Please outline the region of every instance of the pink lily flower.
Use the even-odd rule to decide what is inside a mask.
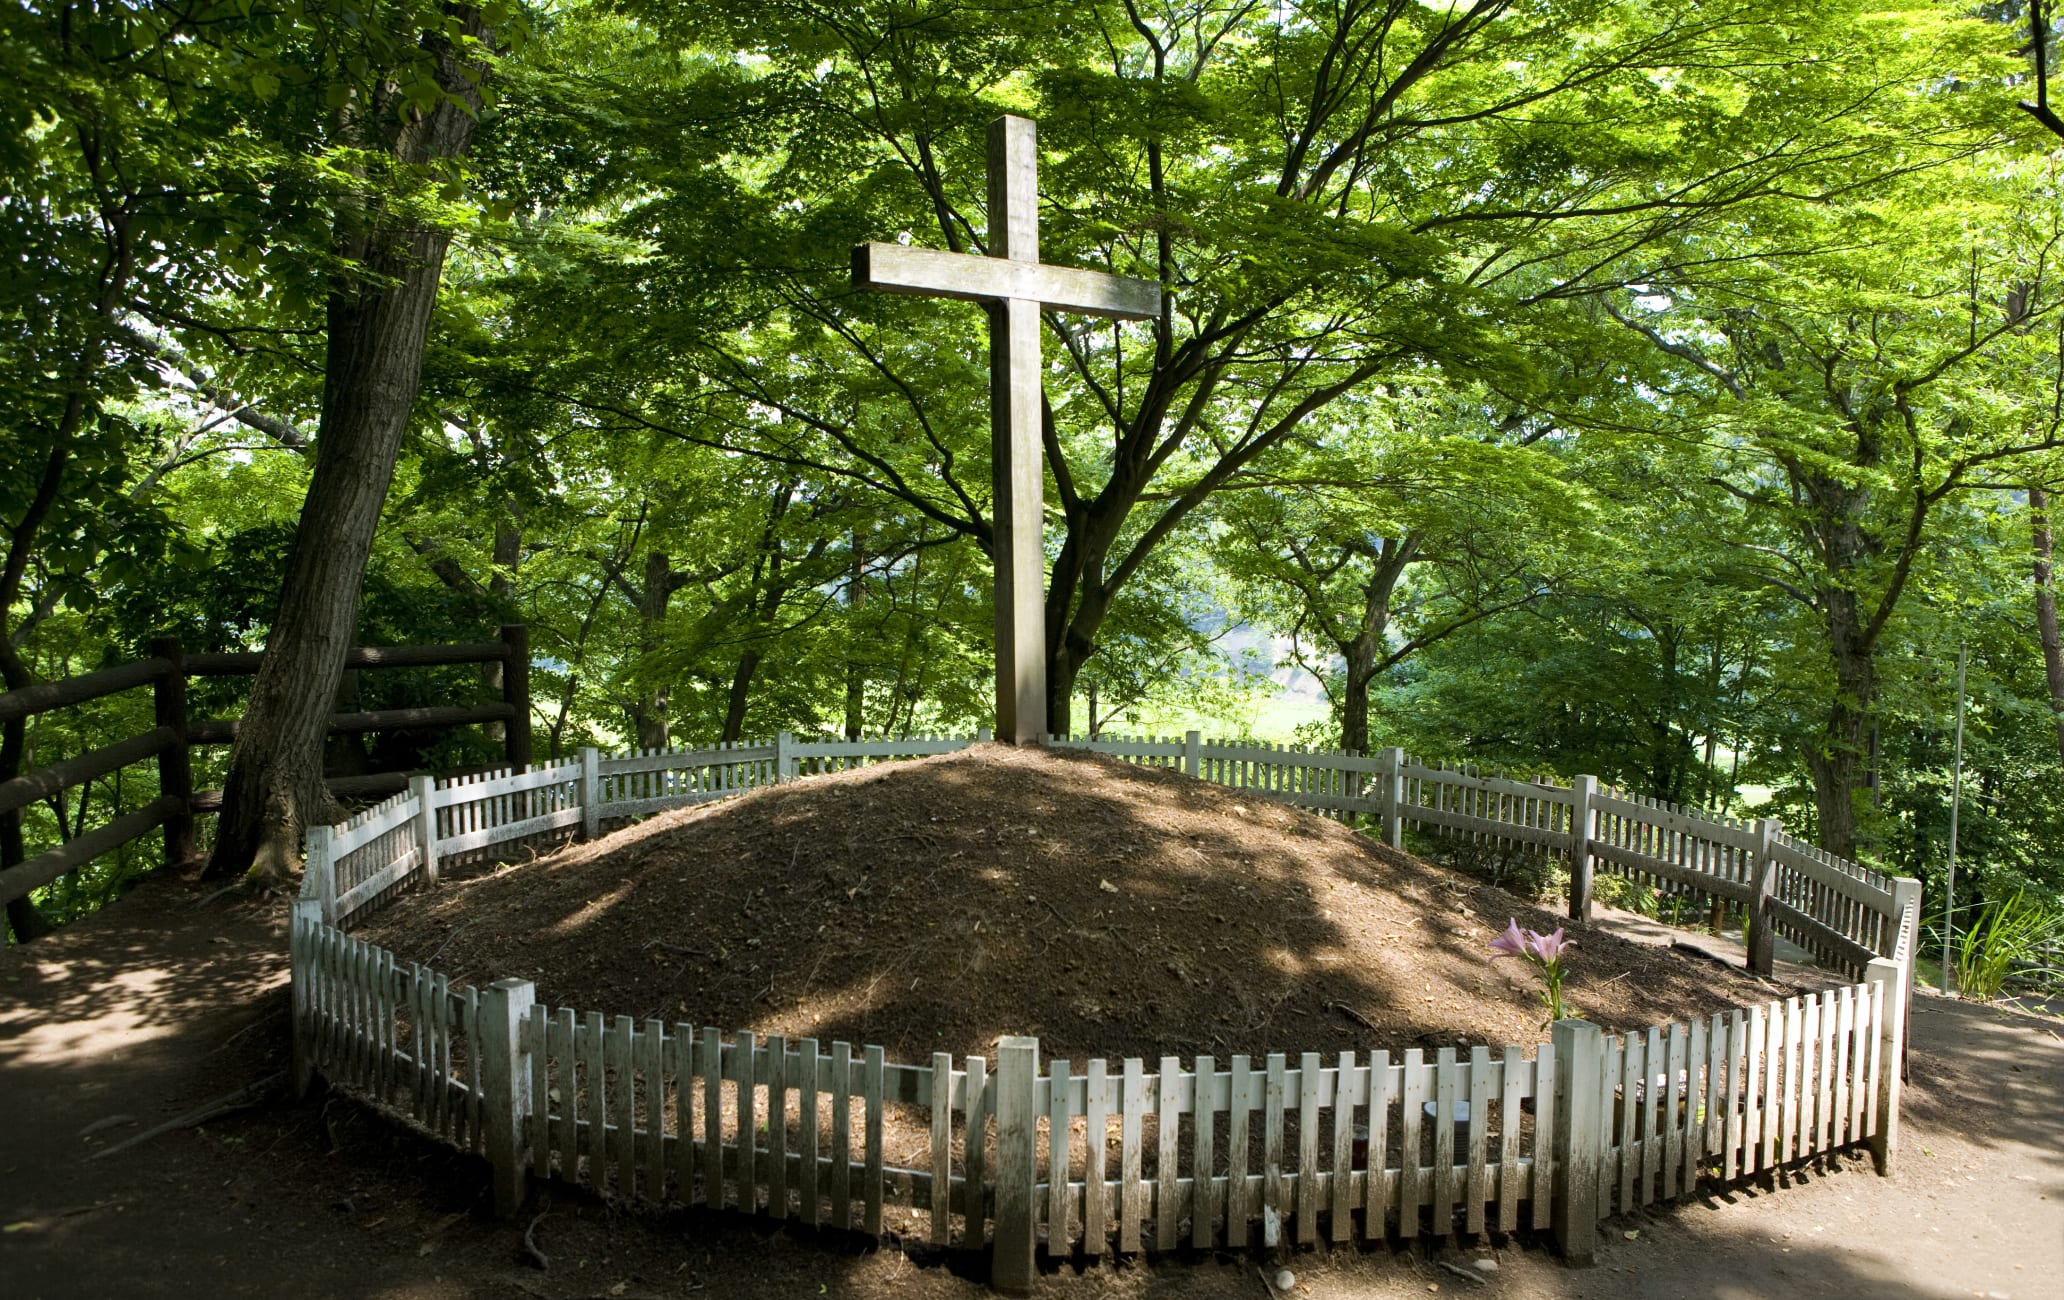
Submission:
[[[1514,918],[1509,921],[1507,930],[1489,945],[1493,952],[1493,959],[1503,956],[1514,956],[1525,957],[1529,954],[1527,940]]]

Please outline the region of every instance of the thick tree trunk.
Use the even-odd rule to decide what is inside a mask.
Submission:
[[[1869,734],[1875,697],[1875,663],[1871,647],[1864,643],[1855,595],[1846,589],[1832,588],[1823,593],[1836,687],[1819,741],[1806,757],[1814,785],[1820,847],[1833,854],[1854,860],[1858,846],[1858,802],[1868,761]]]
[[[268,642],[231,758],[218,834],[208,875],[251,873],[276,880],[297,863],[303,827],[335,811],[323,781],[321,758],[328,717],[353,631],[366,562],[419,385],[423,353],[450,232],[418,225],[376,207],[339,218],[340,249],[352,266],[332,288],[328,309],[325,385],[313,472]],[[438,80],[462,104],[444,100],[424,114],[409,110],[391,146],[395,158],[409,166],[463,155],[472,135],[485,68],[464,64],[441,36],[425,36],[425,47],[439,53]],[[396,117],[398,104],[376,102],[361,107],[362,121],[377,130]],[[459,10],[469,36],[485,34],[477,10]]]
[[[2060,754],[2060,762],[2064,762],[2064,640],[2060,640],[2053,572],[2053,544],[2045,489],[2031,486],[2028,493],[2033,539],[2033,579],[2035,608],[2042,649],[2046,679]]]

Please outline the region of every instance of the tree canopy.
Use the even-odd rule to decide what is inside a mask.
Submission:
[[[1777,0],[1455,0],[724,3],[71,4],[24,0],[4,16],[2,288],[0,666],[9,689],[131,657],[167,632],[199,651],[265,645],[320,602],[361,642],[481,639],[497,622],[530,625],[538,753],[808,731],[915,733],[986,723],[990,645],[988,363],[974,306],[854,292],[847,250],[868,238],[982,252],[985,126],[1006,111],[1039,121],[1043,258],[1161,282],[1164,314],[1137,325],[1046,317],[1047,643],[1054,729],[1276,728],[1258,672],[1310,674],[1325,703],[1294,739],[1602,778],[1661,798],[1779,816],[1832,849],[1928,875],[1941,871],[1956,647],[1971,649],[1973,806],[1963,819],[1981,890],[2064,887],[2054,852],[2064,654],[2045,672],[2048,523],[2064,399],[2058,140],[2016,105],[2031,74],[2023,7]],[[484,760],[484,741],[458,734],[329,745],[297,779],[305,805],[329,770]],[[133,725],[113,707],[5,735],[7,775]],[[371,702],[449,700],[487,686],[454,670],[337,684]],[[361,550],[305,544],[348,481],[370,502]],[[32,809],[9,852],[77,833],[79,805]],[[47,910],[87,908],[121,866],[46,890]],[[217,765],[202,773],[289,821],[307,812]],[[212,707],[284,717],[262,680],[252,703],[215,684]],[[399,302],[422,315],[413,340],[366,324]],[[151,796],[103,782],[84,794],[109,809]]]

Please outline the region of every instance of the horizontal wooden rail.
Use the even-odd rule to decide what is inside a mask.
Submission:
[[[325,783],[332,796],[354,798],[391,795],[407,790],[412,774],[408,772],[387,772],[350,776],[327,777]],[[191,808],[194,813],[219,813],[224,798],[222,790],[207,790],[194,793]]]
[[[12,812],[41,799],[128,765],[154,756],[181,742],[178,733],[169,727],[160,727],[155,730],[114,743],[0,784],[0,813]]]
[[[154,682],[173,667],[167,659],[154,657],[83,675],[0,693],[0,723],[12,722],[55,709],[82,703]]]
[[[506,703],[470,706],[439,706],[383,710],[332,715],[328,731],[335,733],[444,727],[514,720],[516,711]],[[227,744],[233,741],[240,724],[238,720],[211,720],[192,724],[188,731],[192,744]]]
[[[184,812],[184,801],[168,796],[160,798],[143,808],[81,835],[67,843],[0,872],[0,903],[12,901],[132,839],[138,838]]]
[[[346,651],[346,669],[418,667],[507,660],[509,648],[501,641],[445,645],[355,646]],[[228,676],[254,674],[262,662],[263,651],[191,654],[185,657],[185,665],[189,674],[197,676]]]

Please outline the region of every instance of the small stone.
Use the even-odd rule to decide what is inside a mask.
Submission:
[[[1494,1258],[1481,1258],[1473,1261],[1473,1267],[1482,1272],[1496,1272],[1500,1266]]]
[[[1296,1277],[1293,1271],[1286,1269],[1282,1269],[1275,1275],[1274,1284],[1277,1290],[1287,1292],[1293,1289],[1296,1284]]]

